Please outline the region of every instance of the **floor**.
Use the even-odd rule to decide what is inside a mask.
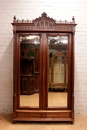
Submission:
[[[87,130],[87,115],[83,116],[85,115],[75,115],[75,120],[74,124],[64,123],[46,123],[48,124],[44,123],[23,123],[19,122],[15,124],[12,123],[12,115],[2,115],[1,113],[0,118],[0,130]]]

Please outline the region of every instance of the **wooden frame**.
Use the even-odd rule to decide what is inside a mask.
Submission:
[[[66,21],[61,21],[61,20],[57,22],[53,19],[49,17],[48,17],[46,13],[44,13],[39,17],[32,21],[26,20],[18,20],[14,15],[14,19],[12,25],[13,25],[14,45],[14,67],[13,74],[14,72],[13,79],[13,122],[20,121],[24,121],[43,122],[69,122],[73,123],[74,119],[74,44],[75,26],[76,26],[74,17],[73,17],[71,22]],[[67,106],[65,107],[48,107],[48,67],[49,63],[48,54],[48,48],[47,41],[48,35],[55,35],[55,33],[58,35],[63,35],[67,34],[67,35],[69,38],[68,44],[69,42],[68,51],[69,49],[68,56],[68,93]],[[40,74],[39,81],[40,79],[39,86],[39,107],[20,107],[19,94],[20,96],[20,45],[19,40],[20,36],[24,36],[31,35],[33,34],[36,34],[40,36]]]

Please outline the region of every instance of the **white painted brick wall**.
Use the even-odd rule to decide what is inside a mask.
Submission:
[[[80,114],[87,114],[87,0],[0,0],[0,113],[10,113],[12,112],[13,96],[12,98],[13,92],[13,44],[13,35],[11,22],[13,21],[13,16],[16,15],[18,19],[27,19],[29,18],[31,20],[39,16],[44,12],[48,13],[47,14],[55,19],[60,20],[66,20],[71,21],[72,16],[75,16],[77,25],[76,29],[75,42],[75,113]]]

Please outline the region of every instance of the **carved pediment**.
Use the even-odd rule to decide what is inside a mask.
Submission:
[[[55,20],[51,19],[53,18],[47,17],[47,14],[45,13],[43,13],[41,17],[35,19],[33,22],[35,26],[35,28],[44,29],[53,29],[55,24]]]
[[[58,21],[57,21],[52,18],[48,17],[46,13],[44,13],[46,12],[42,13],[41,17],[35,19],[31,21],[28,19],[27,20],[21,19],[23,20],[16,19],[16,16],[14,16],[14,19],[12,25],[16,25],[16,29],[14,26],[14,31],[17,31],[15,30],[20,31],[29,31],[33,30],[37,31],[35,30],[39,31],[37,30],[42,31],[51,31],[49,30],[53,31],[51,30],[56,31],[64,31],[69,32],[70,31],[75,32],[75,29],[74,28],[76,24],[75,23],[75,18],[73,17],[71,22],[69,22],[65,20],[66,21],[60,21],[62,20]]]

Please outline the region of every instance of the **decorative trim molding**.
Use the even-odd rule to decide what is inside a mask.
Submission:
[[[65,20],[66,21],[60,21],[62,20],[58,21],[57,21],[52,18],[48,17],[46,13],[44,13],[46,12],[42,13],[41,17],[37,18],[36,19],[31,21],[27,19],[28,20],[21,19],[23,20],[16,19],[16,16],[14,16],[14,19],[12,25],[17,27],[15,28],[14,26],[14,31],[34,31],[32,30],[39,31],[37,30],[42,31],[47,31],[45,30],[49,31],[51,30],[54,31],[62,31],[71,32],[75,32],[75,29],[74,29],[76,25],[75,23],[75,19],[76,18],[72,17],[72,21],[70,22],[69,22]]]

